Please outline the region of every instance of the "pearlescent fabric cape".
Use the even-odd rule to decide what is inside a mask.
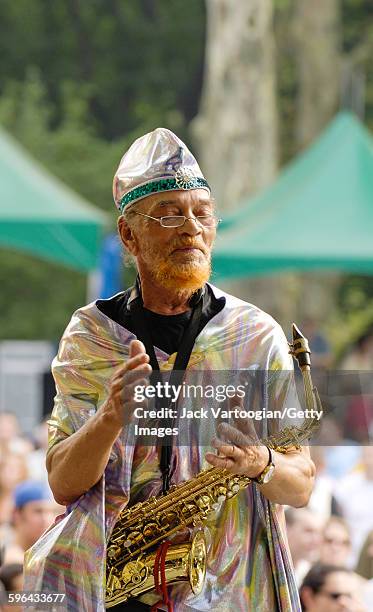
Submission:
[[[124,428],[113,446],[108,464],[100,481],[69,508],[25,555],[25,590],[53,593],[66,593],[66,610],[73,612],[104,611],[106,544],[118,514],[128,503],[160,493],[161,481],[156,448],[137,445],[132,432]],[[186,582],[169,588],[175,611],[189,610],[244,611],[298,612],[300,606],[286,539],[283,508],[266,500],[253,483],[232,499],[222,504],[215,519],[208,522],[208,569],[202,594],[194,596]],[[127,360],[129,343],[135,336],[123,327],[106,316],[93,303],[75,312],[64,334],[53,367],[57,388],[55,406],[50,424],[50,447],[79,429],[106,399],[110,380],[115,369]],[[269,373],[262,399],[269,406],[295,405],[293,367],[285,337],[279,325],[268,315],[254,306],[213,288],[216,297],[226,296],[226,304],[222,311],[212,318],[196,339],[187,372],[199,371],[256,369],[289,372],[278,382],[272,382]],[[198,429],[213,428],[214,422],[195,419],[190,446],[175,447],[176,465],[173,482],[179,482],[191,478],[201,470],[211,467],[203,458],[209,448],[198,445]],[[171,356],[156,348],[156,354],[162,370],[170,369],[175,355]]]

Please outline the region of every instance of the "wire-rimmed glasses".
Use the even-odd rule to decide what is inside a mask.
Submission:
[[[171,215],[159,217],[154,217],[147,214],[142,213],[135,210],[131,212],[133,212],[140,215],[154,220],[160,223],[161,227],[171,228],[175,228],[183,226],[187,220],[192,220],[199,223],[201,226],[210,228],[215,227],[223,220],[218,218],[214,215],[210,214],[204,215],[200,215],[193,217],[188,218],[183,215]]]

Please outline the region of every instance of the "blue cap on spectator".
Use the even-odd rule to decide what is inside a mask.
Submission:
[[[28,480],[22,482],[15,487],[13,495],[15,506],[17,509],[21,508],[27,503],[35,501],[50,500],[52,499],[52,495],[50,490],[46,484],[40,481],[34,480]]]

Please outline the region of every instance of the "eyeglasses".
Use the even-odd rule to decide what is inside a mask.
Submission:
[[[187,220],[191,220],[195,222],[198,222],[201,226],[210,228],[215,227],[223,220],[212,215],[201,215],[194,217],[189,218],[182,215],[169,216],[155,217],[133,210],[133,212],[137,214],[154,220],[160,223],[161,227],[171,228],[182,227]]]

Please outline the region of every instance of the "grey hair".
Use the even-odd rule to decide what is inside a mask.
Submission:
[[[129,227],[133,228],[138,226],[139,221],[139,217],[133,214],[136,210],[137,202],[133,204],[125,207],[122,213],[119,218],[122,217]],[[130,268],[137,267],[136,257],[129,252],[123,244],[123,260],[125,267]],[[142,223],[148,225],[148,219],[141,218],[143,219]]]
[[[122,255],[124,266],[127,268],[131,268],[136,267],[137,262],[136,261],[136,257],[129,252],[126,248],[122,242],[123,247],[123,251]],[[133,220],[133,215],[131,215],[131,207],[125,207],[119,218],[123,218],[124,220],[130,227],[134,225]]]

